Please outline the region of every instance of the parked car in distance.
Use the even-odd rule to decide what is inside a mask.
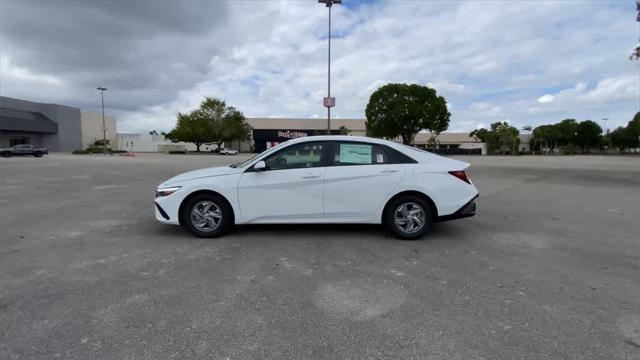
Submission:
[[[233,149],[227,148],[223,148],[219,150],[219,153],[223,155],[234,155],[238,154],[238,151]]]
[[[227,231],[235,224],[270,223],[361,223],[382,224],[400,239],[417,239],[429,231],[435,222],[475,216],[478,192],[466,173],[469,163],[443,157],[411,147],[380,139],[351,136],[312,136],[286,141],[241,163],[228,166],[203,169],[181,174],[164,182],[157,187],[154,205],[156,219],[164,223],[181,225],[198,237],[216,237]]]
[[[47,148],[37,148],[30,144],[19,144],[13,146],[9,148],[0,148],[0,156],[4,157],[19,156],[28,156],[41,157],[45,154],[49,153]]]

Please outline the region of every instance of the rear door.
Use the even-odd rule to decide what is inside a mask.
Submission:
[[[383,203],[394,188],[401,181],[407,170],[407,161],[399,161],[395,155],[396,151],[386,146],[372,143],[340,141],[342,142],[333,142],[327,170],[325,174],[324,191],[325,218],[337,221],[355,221],[369,219]]]

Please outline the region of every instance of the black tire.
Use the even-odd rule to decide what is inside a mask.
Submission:
[[[417,240],[429,232],[432,226],[434,218],[434,212],[429,203],[419,196],[409,195],[401,196],[391,201],[387,206],[383,217],[383,221],[386,228],[398,238],[404,240]],[[400,222],[402,222],[402,215],[401,206],[406,206],[405,210],[409,209],[409,212],[417,212],[412,217],[406,216],[407,219],[404,223],[408,225],[400,225],[396,224],[396,212],[398,212]],[[415,227],[419,227],[419,229],[411,230],[410,222]],[[418,220],[422,220],[422,227],[418,226]],[[410,230],[410,231],[402,227],[404,226]]]
[[[38,158],[43,156],[43,154],[39,152],[35,152],[33,156]]]
[[[233,225],[233,211],[227,201],[218,195],[212,194],[207,194],[203,193],[194,196],[188,199],[183,208],[183,212],[181,215],[182,225],[193,234],[198,237],[205,238],[211,238],[218,237],[230,230]],[[215,226],[209,224],[204,227],[199,227],[196,223],[197,214],[193,214],[194,208],[198,207],[199,210],[203,210],[202,203],[212,203],[210,214],[211,212],[210,220],[214,222]],[[216,223],[215,216],[216,213],[220,215],[220,219]]]
[[[11,157],[11,153],[7,152],[2,153],[0,154],[1,156],[6,158]]]

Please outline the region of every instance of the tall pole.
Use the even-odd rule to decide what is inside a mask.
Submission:
[[[341,4],[343,0],[318,0],[319,3],[323,3],[328,9],[328,56],[327,69],[328,73],[327,84],[327,97],[324,98],[323,101],[324,106],[327,107],[327,134],[331,134],[331,113],[330,108],[335,106],[335,98],[331,98],[331,81],[330,79],[331,69],[331,11],[332,5],[337,4]]]
[[[330,76],[331,72],[331,68],[330,64],[331,62],[331,10],[332,6],[330,1],[328,4],[329,15],[328,22],[328,84],[328,94],[328,98],[331,98],[331,94],[330,90],[331,86],[331,78]],[[327,105],[327,135],[331,135],[331,128],[330,111],[331,107]]]
[[[105,122],[104,101],[104,92],[108,89],[103,87],[98,87],[97,90],[101,91],[101,95],[102,113],[102,120],[103,140],[103,155],[106,155],[106,126]]]

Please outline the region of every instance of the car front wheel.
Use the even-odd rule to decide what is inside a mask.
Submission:
[[[390,203],[387,207],[384,218],[387,229],[393,233],[397,238],[405,240],[415,240],[420,238],[430,230],[433,222],[433,212],[428,203],[418,196],[401,196]]]
[[[190,232],[199,237],[206,238],[218,237],[228,231],[232,225],[232,211],[228,203],[218,196],[207,194],[202,194],[193,197],[186,202],[182,216],[182,223]]]

